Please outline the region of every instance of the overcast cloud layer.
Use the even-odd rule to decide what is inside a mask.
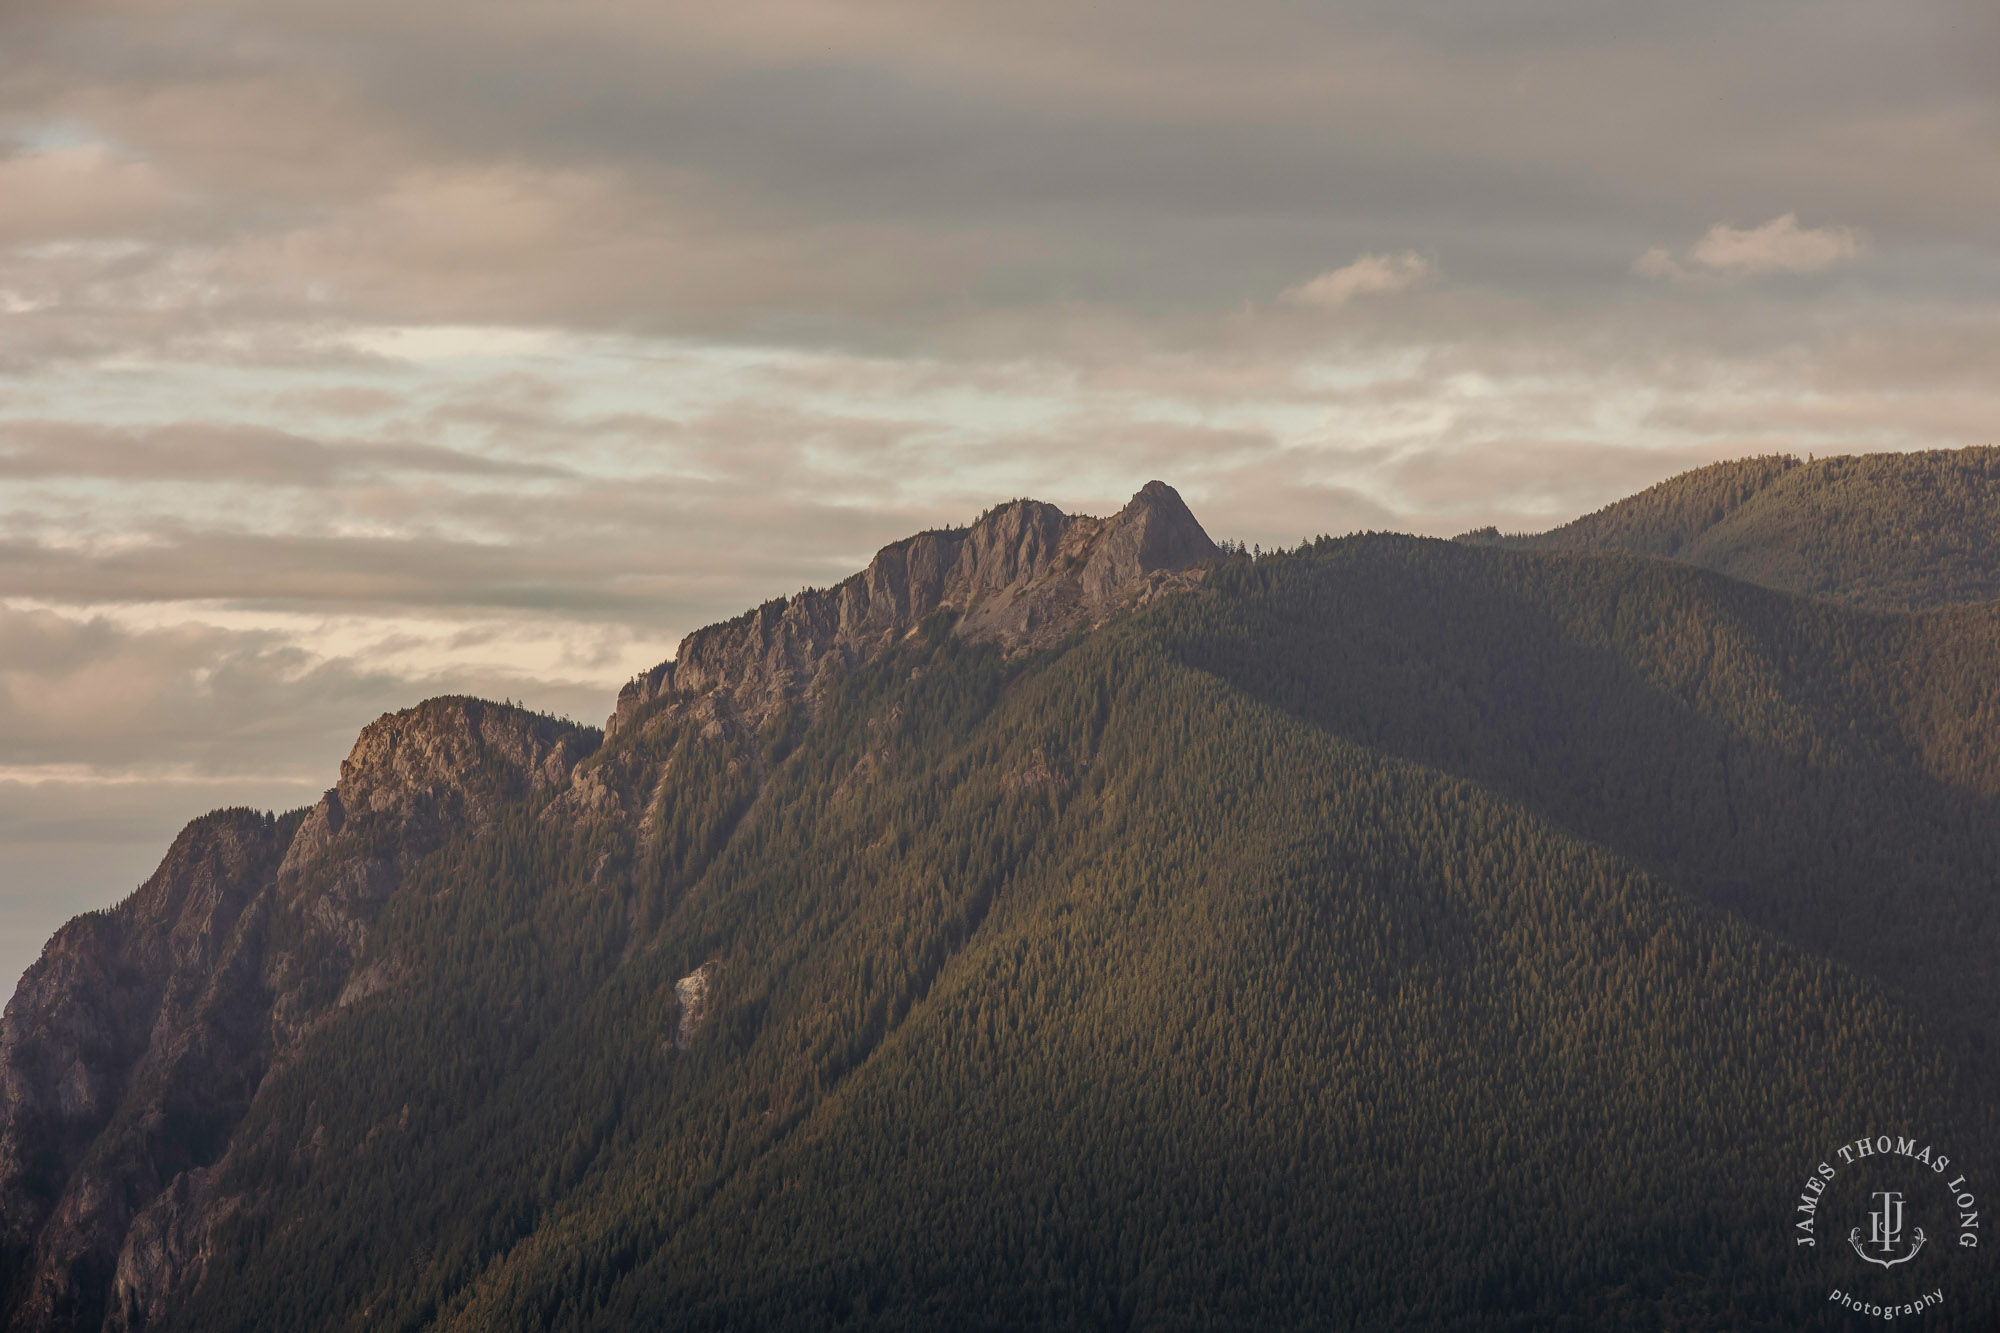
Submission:
[[[0,8],[0,848],[0,979],[10,980],[61,918],[128,893],[185,819],[217,804],[301,805],[330,783],[355,731],[378,713],[442,691],[477,691],[601,722],[620,683],[701,623],[859,567],[878,544],[1024,493],[1104,513],[1153,476],[1177,484],[1214,535],[1268,545],[1356,529],[1543,528],[1695,464],[1748,453],[1930,448],[1990,442],[2000,396],[2000,13],[1987,3],[1355,3],[736,3],[77,0]]]

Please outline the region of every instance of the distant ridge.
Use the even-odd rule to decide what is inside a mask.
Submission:
[[[1543,550],[1614,551],[1673,559],[1779,590],[1875,609],[1903,610],[2000,599],[2000,447],[1970,447],[1960,450],[1842,456],[1803,462],[1789,455],[1762,456],[1719,463],[1685,473],[1544,534],[1505,536],[1490,528],[1461,535],[1461,542]]]

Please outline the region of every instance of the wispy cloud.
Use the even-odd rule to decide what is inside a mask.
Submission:
[[[1269,544],[1356,527],[1530,527],[1556,522],[1685,465],[1750,449],[1910,448],[1980,441],[2000,409],[2000,157],[1990,76],[2000,29],[1954,0],[1841,10],[1794,4],[1472,6],[1102,3],[1079,7],[809,0],[497,7],[466,0],[213,0],[201,9],[101,0],[0,7],[0,593],[12,618],[0,630],[0,845],[50,848],[48,897],[93,906],[131,883],[88,852],[226,798],[288,803],[322,779],[372,713],[442,689],[484,690],[601,716],[620,678],[708,619],[859,567],[878,544],[1023,492],[1100,512],[1155,475],[1177,483],[1216,534]],[[1867,260],[1864,282],[1800,282]]]
[[[1643,277],[1680,281],[1698,277],[1749,278],[1773,273],[1810,274],[1858,259],[1866,247],[1866,235],[1851,227],[1832,225],[1810,228],[1800,226],[1796,213],[1786,213],[1758,226],[1738,229],[1722,222],[1710,227],[1681,257],[1660,246],[1648,250],[1634,262],[1633,271]]]
[[[270,428],[228,422],[185,422],[150,428],[117,428],[76,421],[0,419],[0,479],[96,477],[134,483],[172,481],[322,487],[400,474],[432,474],[545,479],[569,474],[556,464],[496,459],[428,444],[361,441],[330,444]]]
[[[1437,273],[1436,265],[1413,250],[1394,254],[1364,254],[1348,265],[1324,272],[1282,293],[1282,299],[1293,304],[1324,307],[1340,306],[1359,296],[1398,292],[1434,279]]]

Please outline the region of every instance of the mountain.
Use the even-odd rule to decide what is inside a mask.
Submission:
[[[1874,1281],[1829,1224],[1825,1250],[1796,1244],[1800,1181],[1857,1135],[1920,1135],[1983,1181],[2000,1119],[1989,1043],[2000,1030],[2000,605],[1883,615],[1632,555],[1359,536],[1254,559],[1215,548],[1172,489],[1155,482],[1103,521],[1023,500],[885,549],[861,575],[698,632],[622,693],[604,733],[470,699],[439,699],[371,724],[319,805],[280,817],[226,810],[194,822],[131,900],[65,926],[30,970],[0,1024],[0,1199],[9,1326],[25,1329],[1240,1327],[1511,1329],[1846,1327],[1826,1290]],[[1925,1216],[1937,1241],[1880,1284],[1949,1291],[1928,1327],[1990,1328],[2000,1300],[1954,1217]]]
[[[1947,451],[1834,457],[1803,463],[1791,456],[1769,456],[1718,463],[1681,475],[1547,533],[1505,537],[1492,528],[1466,534],[1459,540],[1543,550],[1616,551],[1671,558],[1779,590],[1878,609],[1903,610],[2000,598],[2000,448],[1984,447]]]
[[[687,636],[674,658],[643,675],[622,691],[608,733],[662,695],[727,693],[737,723],[753,728],[801,697],[819,697],[840,674],[913,634],[929,615],[949,608],[958,637],[1020,650],[1052,645],[1071,631],[1100,624],[1116,611],[1199,581],[1205,565],[1221,554],[1172,488],[1155,481],[1142,488],[1120,514],[1109,520],[1066,515],[1052,505],[1022,499],[990,511],[968,529],[926,532],[881,550],[865,570],[830,589],[805,591]]]
[[[0,1212],[12,1327],[97,1327],[112,1294],[128,1309],[174,1272],[185,1237],[208,1202],[215,1166],[266,1080],[300,1057],[329,1018],[397,980],[397,959],[380,955],[360,966],[371,925],[414,865],[454,834],[478,836],[529,795],[565,785],[573,766],[597,747],[597,733],[471,699],[445,697],[380,720],[362,732],[333,789],[316,806],[278,818],[243,809],[215,811],[185,828],[152,878],[121,905],[75,919],[56,934],[23,978],[0,1023]]]

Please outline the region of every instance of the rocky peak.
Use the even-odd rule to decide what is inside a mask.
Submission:
[[[505,804],[565,783],[577,762],[597,749],[597,732],[554,719],[465,697],[445,697],[382,717],[362,731],[334,786],[315,807],[279,818],[247,810],[220,811],[195,820],[178,837],[157,872],[123,904],[66,924],[27,973],[0,1020],[0,1287],[16,1294],[0,1317],[16,1328],[141,1327],[199,1272],[209,1190],[221,1165],[159,1140],[158,1127],[171,1122],[190,1143],[222,1143],[233,1133],[267,1072],[291,1056],[342,995],[380,988],[394,960],[379,960],[369,977],[351,978],[375,915],[411,864],[455,830],[488,824]],[[292,923],[275,946],[270,922],[288,915]]]
[[[516,799],[530,790],[560,783],[577,759],[588,753],[593,741],[587,732],[566,722],[465,696],[443,696],[383,717],[364,728],[341,768],[338,790],[349,810],[389,811],[407,808],[414,799],[433,799],[447,791],[471,799]]]
[[[489,826],[502,807],[543,790],[563,786],[577,763],[597,749],[599,733],[561,720],[464,696],[443,696],[379,718],[364,728],[340,770],[340,782],[307,811],[277,873],[277,893],[304,926],[301,942],[312,963],[294,951],[274,951],[264,962],[264,983],[271,993],[270,1031],[278,1058],[284,1059],[327,1011],[341,980],[360,958],[375,916],[411,866],[457,832]]]
[[[1019,651],[1047,646],[1071,631],[1101,623],[1119,610],[1168,589],[1191,585],[1220,553],[1172,486],[1152,480],[1109,519],[1067,514],[1051,504],[1025,499],[998,506],[966,529],[926,532],[881,549],[866,568],[835,586],[775,600],[732,620],[696,631],[683,640],[676,656],[627,685],[605,730],[609,737],[653,700],[671,693],[695,696],[725,690],[745,724],[754,727],[796,698],[810,699],[839,675],[903,639],[935,611],[955,611],[954,633]]]
[[[464,696],[443,696],[379,718],[364,728],[340,770],[339,783],[315,806],[285,858],[284,871],[296,875],[322,856],[351,820],[394,825],[403,845],[428,851],[429,834],[450,824],[483,824],[500,805],[563,783],[576,763],[596,750],[597,734],[566,722]]]
[[[1108,521],[1082,577],[1086,594],[1100,604],[1114,600],[1121,591],[1155,571],[1187,569],[1213,560],[1220,553],[1175,489],[1161,482],[1152,481],[1140,490],[1116,517]]]

